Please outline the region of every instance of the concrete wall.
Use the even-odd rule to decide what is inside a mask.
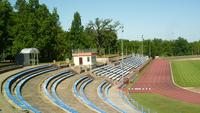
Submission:
[[[79,65],[80,61],[79,63],[79,58],[82,58],[82,62],[83,64],[81,65],[92,65],[96,64],[96,57],[94,56],[75,56],[77,57],[73,57],[73,59],[75,66],[79,66],[80,64]]]
[[[109,58],[96,58],[97,63],[98,62],[107,63],[109,62]]]

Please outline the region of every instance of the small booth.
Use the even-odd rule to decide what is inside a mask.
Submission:
[[[85,66],[89,68],[90,68],[94,65],[96,65],[96,52],[95,52],[91,50],[92,51],[87,50],[89,51],[83,50],[79,50],[77,51],[73,51],[72,55],[73,57],[73,61],[75,66]]]
[[[35,65],[39,64],[39,58],[38,60],[39,50],[36,48],[25,48],[23,49],[22,49],[20,53],[17,55],[16,59],[16,63],[19,65]]]

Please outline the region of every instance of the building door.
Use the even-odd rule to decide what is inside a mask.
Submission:
[[[82,57],[79,57],[79,64],[82,65],[83,63]]]

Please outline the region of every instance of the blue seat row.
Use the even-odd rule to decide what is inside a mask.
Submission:
[[[80,90],[81,100],[84,101],[87,105],[91,107],[97,111],[102,113],[106,113],[106,112],[99,108],[90,101],[89,100],[86,96],[84,92],[84,90],[87,84],[88,84],[93,81],[91,80],[93,79],[90,79],[86,81],[81,85]]]
[[[22,105],[23,109],[26,109],[31,111],[35,113],[40,113],[40,111],[33,107],[28,103],[26,102],[21,93],[21,90],[24,83],[25,85],[25,81],[26,82],[30,79],[36,76],[49,72],[56,70],[57,68],[54,67],[37,73],[31,75],[27,77],[22,80],[17,84],[15,92],[16,94],[17,99],[21,102],[19,103],[22,103],[23,107]]]
[[[8,65],[6,66],[0,67],[0,74],[6,72],[17,69],[24,67],[20,65]]]
[[[43,85],[43,90],[46,96],[56,105],[60,108],[68,112],[74,113],[78,113],[77,111],[66,104],[59,98],[56,92],[56,88],[61,81],[74,75],[74,73],[68,71],[64,71],[62,72],[61,72],[55,75],[50,77],[46,80],[45,81]],[[50,82],[51,81],[56,78],[57,78],[58,78],[55,82],[54,80],[52,87],[51,88],[51,93],[48,92],[48,89],[47,89]],[[57,77],[61,77],[59,78]]]
[[[20,88],[18,85],[19,89],[19,92],[16,94],[19,94],[19,95],[16,95],[17,96],[16,98],[14,95],[12,95],[11,88],[12,84],[18,79],[22,78],[23,76],[27,76],[25,75],[35,71],[42,69],[51,67],[53,65],[44,65],[42,66],[41,66],[33,68],[28,69],[20,72],[16,74],[15,74],[6,80],[5,84],[4,89],[6,95],[9,99],[10,100],[15,104],[21,108],[25,110],[26,108],[27,110],[26,104],[23,103],[26,103],[23,99],[19,100],[21,99],[17,98],[18,97],[21,95],[20,92]],[[23,82],[20,83],[23,84]],[[21,101],[22,100],[24,101]]]
[[[99,85],[97,91],[98,89],[98,96],[106,103],[110,105],[116,110],[119,112],[123,113],[127,113],[125,111],[119,108],[110,100],[104,95],[103,94],[103,88],[102,90],[103,86],[107,86],[105,90],[108,95],[108,91],[109,87],[110,87],[112,86],[105,81],[104,81]]]
[[[88,84],[93,81],[91,80],[93,79],[91,79],[86,76],[85,76],[81,78],[75,82],[73,89],[76,97],[80,99],[82,100],[80,101],[82,101],[87,105],[91,107],[93,109],[98,112],[105,113],[106,113],[106,112],[99,108],[94,104],[90,101],[89,100],[86,96],[84,92],[84,90],[87,84]],[[77,88],[78,84],[82,81],[83,81],[83,84],[81,84],[79,92]]]
[[[125,96],[121,90],[119,93],[119,96],[132,108],[139,112],[140,112],[144,113],[137,108],[135,107],[137,106],[135,106],[131,103],[126,95]],[[125,86],[122,86],[123,89]],[[131,99],[132,99],[132,98],[131,97]]]
[[[99,76],[104,76],[109,78],[110,79],[119,81],[122,78],[128,75],[131,69],[135,68],[135,69],[142,65],[144,63],[148,60],[148,57],[136,56],[130,56],[132,57],[128,57],[125,59],[121,60],[119,65],[115,66],[106,65],[92,70],[92,74],[93,73]]]

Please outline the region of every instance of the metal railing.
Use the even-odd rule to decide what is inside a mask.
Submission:
[[[138,102],[133,98],[131,97],[129,93],[127,95],[125,94],[124,93],[121,89],[119,92],[120,97],[131,107],[140,113],[158,113],[156,111],[151,109],[148,107],[144,106]],[[122,88],[124,87],[126,86],[122,86]]]
[[[88,49],[72,49],[72,53],[85,53],[89,52],[96,53],[97,51],[97,49],[94,49],[90,48]]]

